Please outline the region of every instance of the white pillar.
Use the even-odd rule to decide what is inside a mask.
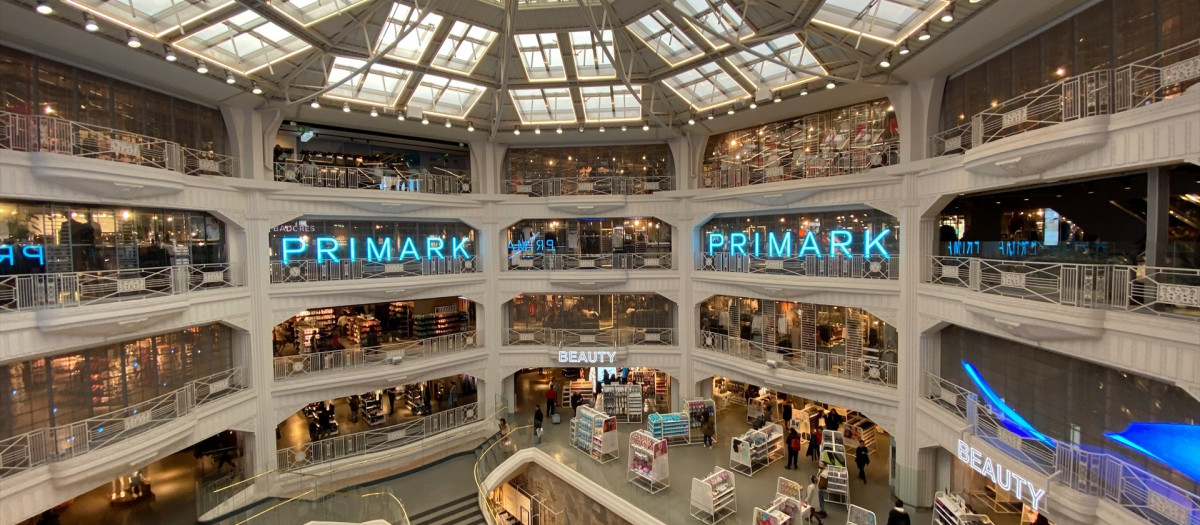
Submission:
[[[272,226],[268,211],[269,207],[265,194],[256,191],[249,194],[245,236],[247,247],[244,258],[246,285],[250,294],[249,323],[249,365],[248,376],[256,394],[256,417],[254,422],[253,461],[248,476],[274,470],[277,466],[274,437],[276,426],[274,405],[272,395],[274,357],[271,339],[272,329],[270,298],[268,294],[270,285],[268,245],[268,233]]]
[[[504,158],[507,151],[507,145],[497,144],[483,140],[469,142],[472,185],[472,193],[479,194],[505,194],[505,188],[501,179],[504,172],[503,168]]]
[[[946,77],[940,76],[925,79],[908,84],[889,93],[888,97],[897,115],[900,141],[900,162],[910,162],[927,158],[929,138],[939,130],[940,112]]]
[[[271,150],[274,144],[274,138],[282,121],[280,110],[256,111],[252,108],[227,105],[221,105],[221,110],[230,140],[230,153],[238,158],[238,177],[243,178],[273,180],[273,175]]]

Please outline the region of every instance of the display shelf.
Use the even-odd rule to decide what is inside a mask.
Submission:
[[[717,411],[715,401],[707,399],[694,399],[685,401],[688,411],[691,431],[698,436],[702,436],[701,428],[703,423],[703,419],[705,415],[709,416],[715,424]]]
[[[574,380],[567,383],[560,392],[560,406],[564,408],[571,406],[571,398],[575,392],[581,394],[583,405],[591,405],[594,397],[593,389],[594,385],[591,381],[585,380]]]
[[[606,385],[602,387],[603,401],[602,407],[605,412],[617,418],[619,422],[641,422],[644,404],[642,396],[642,388],[638,385]]]
[[[829,466],[843,467],[847,467],[847,458],[844,445],[838,443],[822,442],[819,452],[819,458]]]
[[[746,405],[745,393],[747,388],[747,384],[719,377],[714,379],[714,392],[724,396],[728,404],[735,405]]]
[[[379,320],[366,316],[353,316],[348,321],[348,328],[346,336],[349,343],[358,346],[378,346],[378,337],[381,331],[381,324]]]
[[[956,494],[943,492],[936,492],[933,514],[933,525],[993,525],[991,519],[985,515],[971,513],[966,503],[962,497]]]
[[[782,427],[774,423],[770,423],[758,430],[750,430],[731,440],[730,459],[731,470],[750,476],[766,467],[773,462],[782,458],[784,454],[784,436]]]
[[[710,525],[715,524],[736,512],[735,483],[731,472],[716,466],[714,471],[703,479],[693,477],[691,493],[691,515],[701,521]]]
[[[876,513],[856,505],[849,505],[847,513],[847,525],[877,525]]]
[[[629,435],[629,481],[653,494],[669,487],[668,445],[666,440],[656,438],[644,430],[636,430]]]
[[[468,331],[469,319],[467,312],[454,311],[450,312],[434,313],[417,315],[413,317],[413,331],[416,338],[423,339]]]
[[[845,467],[841,467],[829,465],[826,469],[828,476],[828,483],[826,491],[826,502],[835,503],[850,506],[849,483],[849,476],[848,471]]]
[[[855,413],[848,417],[844,427],[848,432],[851,438],[861,443],[867,447],[870,453],[874,453],[876,449],[877,436],[876,435],[877,426],[870,420],[861,414]]]
[[[684,412],[666,414],[652,413],[648,415],[648,428],[651,435],[657,439],[662,439],[672,444],[679,445],[692,444],[692,430],[689,424],[689,414]]]
[[[412,336],[412,317],[413,307],[411,303],[405,302],[393,302],[389,304],[389,314],[388,325],[385,330],[394,337],[401,338],[407,338]]]
[[[575,417],[571,421],[571,445],[584,452],[602,464],[619,458],[617,424],[616,418],[586,406],[580,406]]]

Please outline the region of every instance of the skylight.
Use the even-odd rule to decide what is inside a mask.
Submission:
[[[514,89],[508,90],[520,119],[524,124],[574,123],[576,119],[569,88],[556,88],[554,89]]]
[[[63,0],[68,4],[93,14],[103,19],[151,37],[161,37],[233,3],[233,0],[201,0],[194,2],[175,2],[167,0]]]
[[[591,31],[578,31],[570,33],[570,39],[573,52],[577,77],[583,79],[616,78],[616,69],[607,57],[617,55],[613,43],[613,35],[611,30],[602,30],[601,35],[602,41],[597,41]],[[609,54],[604,53],[606,47]]]
[[[403,69],[378,64],[374,64],[364,73],[351,76],[356,71],[364,65],[366,61],[345,57],[336,57],[331,68],[328,86],[345,78],[350,77],[347,81],[325,95],[331,98],[361,102],[389,107],[395,105],[412,73]]]
[[[741,15],[725,0],[675,0],[674,6],[693,18],[687,21],[696,29],[709,45],[717,49],[721,49],[730,45],[716,35],[723,35],[729,38],[743,39],[753,34],[752,28],[745,23]]]
[[[519,54],[529,80],[566,80],[566,74],[556,33],[536,33],[534,34],[519,34],[514,36]]]
[[[946,7],[950,2],[946,0],[826,0],[813,19],[815,23],[892,45],[896,45],[923,26]]]
[[[226,68],[245,75],[309,49],[310,46],[281,27],[247,9],[222,21],[196,31],[174,43],[176,47],[200,57],[212,60]]]
[[[635,91],[631,92],[623,84],[614,86],[596,86],[580,88],[584,115],[587,122],[633,121],[642,120],[642,108],[638,101],[642,91],[641,86],[635,86]]]
[[[774,57],[776,60],[805,69],[807,73],[798,73],[777,63],[761,58],[752,53],[743,51],[727,58],[728,62],[735,67],[758,87],[766,87],[774,90],[779,89],[825,75],[826,71],[814,56],[794,34],[788,34],[750,48],[761,55]]]
[[[664,80],[664,84],[686,100],[698,111],[702,111],[718,106],[735,102],[741,98],[751,95],[737,83],[735,79],[714,63],[707,63],[670,77]]]
[[[702,50],[676,26],[669,19],[660,9],[646,15],[627,26],[632,33],[640,39],[653,51],[669,64],[674,66],[696,58],[702,56]]]
[[[425,113],[434,115],[461,119],[465,118],[487,89],[484,87],[463,81],[450,79],[426,73],[421,79],[407,103],[407,107],[423,109]]]
[[[288,0],[286,1],[268,2],[269,5],[301,25],[308,26],[340,13],[344,10],[366,2],[368,0]]]
[[[430,64],[434,67],[468,74],[475,68],[486,53],[490,45],[497,38],[497,33],[493,31],[461,21],[455,21],[449,32]]]
[[[442,21],[442,16],[427,10],[426,14],[418,21],[419,11],[400,3],[394,3],[391,11],[386,19],[375,47],[376,52],[386,49],[398,38],[403,37],[387,56],[403,61],[415,64],[419,62],[425,51],[432,41],[434,33]],[[404,35],[405,31],[415,24],[417,26]]]

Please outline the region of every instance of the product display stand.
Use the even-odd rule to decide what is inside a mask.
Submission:
[[[692,433],[689,423],[688,413],[684,412],[663,414],[651,413],[648,417],[648,426],[650,434],[656,439],[664,440],[675,445],[683,445],[692,444]]]
[[[706,415],[713,419],[715,425],[717,408],[715,401],[704,399],[695,399],[685,401],[690,419],[690,428],[695,437],[702,439],[703,434],[701,429],[704,416]]]
[[[619,458],[617,424],[616,418],[586,406],[579,406],[576,417],[571,420],[571,445],[585,452],[602,464]]]
[[[774,423],[769,423],[759,430],[750,430],[731,440],[730,460],[731,470],[750,476],[767,466],[771,463],[782,458],[784,454],[784,436],[782,427]]]
[[[826,469],[828,474],[828,485],[826,491],[826,502],[835,503],[850,506],[849,485],[849,474],[847,468],[829,465]]]
[[[939,491],[935,495],[935,501],[933,515],[933,525],[993,525],[991,519],[985,515],[968,513],[965,501],[958,495]]]
[[[691,495],[691,515],[703,522],[712,525],[736,512],[735,486],[732,473],[717,466],[712,473],[703,479],[693,477]]]
[[[846,525],[877,525],[876,513],[855,505],[850,505],[848,508],[847,520]]]
[[[593,382],[585,380],[574,380],[567,383],[560,392],[560,406],[566,408],[571,406],[571,397],[575,392],[581,394],[583,404],[590,405],[593,399]]]
[[[763,509],[758,507],[754,508],[752,524],[756,525],[790,525],[792,521],[790,516],[779,510],[773,505],[767,509]]]
[[[603,403],[602,407],[605,412],[616,417],[619,422],[638,422],[642,421],[643,405],[642,388],[638,385],[604,385],[602,389]]]
[[[669,487],[668,450],[667,440],[657,439],[645,430],[636,430],[629,435],[629,481],[643,488],[652,494]]]

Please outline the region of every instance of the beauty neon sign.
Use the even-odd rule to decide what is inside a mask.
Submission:
[[[891,255],[883,244],[884,239],[890,235],[890,229],[885,229],[880,233],[873,235],[870,229],[865,229],[857,243],[853,232],[841,229],[836,229],[829,232],[827,242],[822,246],[815,232],[808,232],[800,243],[791,231],[780,233],[768,232],[765,238],[758,231],[751,235],[740,232],[725,234],[717,232],[709,233],[707,237],[708,253],[727,250],[731,255],[748,255],[757,257],[780,258],[803,257],[809,255],[835,257],[841,256],[848,257],[854,256],[851,249],[861,243],[862,249],[860,255],[868,257],[875,253],[889,260]]]
[[[317,262],[346,260],[352,262],[362,259],[371,262],[387,263],[408,260],[459,258],[470,258],[471,254],[466,250],[468,238],[452,238],[448,240],[435,236],[429,236],[421,243],[411,237],[397,238],[394,243],[392,237],[375,238],[369,237],[359,239],[351,237],[344,242],[332,236],[320,236],[313,238],[294,236],[288,236],[281,239],[281,259],[285,265],[292,259],[315,258]]]

